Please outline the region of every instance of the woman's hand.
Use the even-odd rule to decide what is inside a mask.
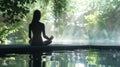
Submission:
[[[55,37],[52,36],[48,39],[51,40]]]

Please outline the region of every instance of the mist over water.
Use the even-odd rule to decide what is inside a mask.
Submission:
[[[64,44],[69,45],[67,44],[76,45],[74,44],[79,45],[119,45],[120,43],[119,41],[120,37],[119,38],[120,33],[119,29],[119,25],[120,19],[119,21],[120,15],[119,17],[120,13],[118,8],[116,11],[117,12],[112,13],[115,15],[113,16],[107,16],[110,18],[105,21],[104,22],[104,17],[106,20],[106,17],[105,16],[101,17],[103,18],[99,17],[105,14],[101,12],[105,10],[106,10],[107,13],[107,11],[106,7],[108,7],[112,5],[113,4],[109,5],[105,5],[104,3],[104,7],[101,5],[103,2],[107,4],[107,2],[105,1],[99,1],[99,3],[92,1],[87,1],[89,0],[83,1],[84,0],[76,2],[71,0],[70,0],[70,4],[71,2],[76,3],[72,5],[69,5],[68,10],[70,7],[70,6],[74,7],[73,11],[72,13],[68,12],[65,12],[69,14],[67,16],[65,15],[66,18],[62,18],[62,21],[58,22],[59,23],[61,24],[57,24],[57,29],[54,24],[56,22],[52,21],[54,23],[47,24],[46,22],[47,27],[49,26],[48,30],[49,29],[52,29],[48,31],[51,32],[48,34],[53,34],[55,37],[53,41],[53,44]],[[63,20],[65,19],[68,19],[64,21]],[[103,25],[98,24],[100,23]],[[102,20],[101,23],[100,21],[101,20]],[[63,31],[59,31],[60,30],[63,29],[61,30]],[[97,3],[98,5],[95,4]],[[57,30],[57,33],[54,32],[56,32]],[[117,20],[114,20],[115,19]],[[62,28],[61,27],[62,25]]]

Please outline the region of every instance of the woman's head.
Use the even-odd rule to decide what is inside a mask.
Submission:
[[[39,10],[35,10],[33,16],[33,20],[31,21],[39,21],[41,17],[41,12]]]

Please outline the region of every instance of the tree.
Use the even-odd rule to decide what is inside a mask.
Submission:
[[[94,6],[93,7],[85,17],[86,21],[87,19],[88,25],[88,36],[89,34],[91,40],[92,37],[96,40],[95,38],[100,38],[98,39],[102,38],[109,39],[115,38],[115,33],[119,32],[117,30],[115,31],[116,28],[119,28],[118,23],[119,25],[118,21],[118,17],[115,17],[115,16],[118,12],[118,10],[120,6],[120,1],[118,0],[114,0],[108,1],[106,0],[102,1],[94,0],[93,3]],[[95,29],[92,29],[93,28]]]
[[[23,17],[24,19],[24,17],[29,11],[29,6],[28,8],[27,4],[33,4],[33,3],[37,1],[35,0],[23,0],[25,1],[19,0],[14,0],[16,1],[10,0],[3,0],[1,1],[0,2],[0,10],[2,13],[3,18],[4,16],[4,22],[11,24],[17,22],[19,22]]]
[[[20,30],[21,29],[23,29],[19,27],[21,26],[16,24],[23,24],[23,20],[31,10],[30,8],[32,8],[30,6],[32,5],[33,7],[34,3],[39,3],[41,4],[37,6],[40,6],[42,10],[46,10],[44,9],[47,8],[49,3],[52,2],[54,4],[53,7],[54,16],[57,17],[56,20],[60,18],[58,17],[63,13],[64,9],[64,7],[65,7],[67,2],[66,1],[66,0],[57,1],[55,0],[24,0],[26,1],[18,0],[14,1],[10,0],[4,0],[0,1],[0,9],[1,13],[4,18],[3,24],[7,27],[9,27],[7,28],[15,26],[17,30],[18,29],[19,29],[18,33]],[[55,23],[56,24],[58,25],[61,24],[60,21]],[[3,37],[0,38],[2,43],[4,43],[2,42],[6,40],[3,40]],[[1,34],[1,36],[5,34],[6,34],[8,33],[5,33]],[[7,37],[8,35],[4,37],[5,38],[7,39]],[[46,11],[43,11],[43,15],[45,12]],[[54,26],[58,27],[56,25]],[[16,30],[15,34],[17,32]],[[3,31],[2,29],[1,31]],[[9,32],[8,34],[10,34]]]
[[[10,0],[3,0],[1,1],[0,2],[0,11],[2,12],[0,12],[2,15],[4,19],[3,23],[1,22],[0,26],[1,24],[1,30],[0,31],[3,31],[1,32],[0,33],[0,39],[1,43],[5,43],[5,42],[8,38],[7,37],[11,34],[16,32],[21,28],[19,26],[21,25],[18,25],[21,20],[22,22],[22,20],[29,11],[29,6],[26,5],[29,4],[33,4],[33,3],[37,1],[35,0],[24,0],[26,1],[18,0],[14,0],[16,1]]]

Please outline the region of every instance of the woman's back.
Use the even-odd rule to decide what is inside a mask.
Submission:
[[[44,28],[44,24],[42,23],[36,22],[38,23],[32,23],[30,24],[30,28],[33,34],[32,43],[42,44],[43,42],[41,35],[41,31],[42,32]]]
[[[44,24],[39,22],[39,21],[41,17],[41,12],[39,10],[35,10],[34,12],[32,21],[30,25],[29,26],[29,35],[30,41],[29,41],[31,45],[38,45],[36,46],[43,45],[47,45],[51,43],[53,38],[53,36],[49,37],[47,36],[45,32],[45,28]],[[42,40],[42,36],[47,40],[45,41]],[[42,34],[43,35],[41,35],[41,34]]]

